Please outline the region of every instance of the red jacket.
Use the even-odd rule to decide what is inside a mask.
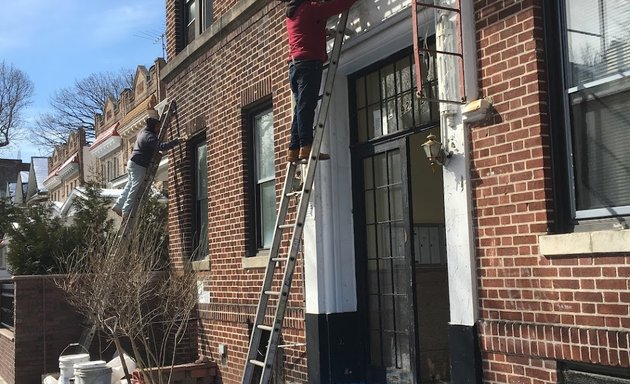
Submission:
[[[327,61],[326,44],[326,33],[325,29],[327,19],[342,12],[350,7],[357,0],[334,0],[326,2],[319,2],[310,0],[306,0],[300,4],[292,18],[287,17],[286,20],[290,50],[289,60],[319,60],[323,62]]]

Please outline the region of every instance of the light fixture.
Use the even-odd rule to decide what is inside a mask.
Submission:
[[[443,147],[441,142],[436,140],[436,136],[433,134],[428,134],[426,142],[422,144],[423,149],[429,161],[433,171],[435,174],[435,164],[442,165],[442,166],[447,164],[448,160],[452,156],[452,152],[446,153]]]

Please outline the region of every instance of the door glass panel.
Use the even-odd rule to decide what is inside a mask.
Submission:
[[[413,315],[408,294],[410,281],[410,260],[405,251],[405,228],[403,224],[403,205],[402,172],[400,151],[396,149],[365,159],[362,163],[365,180],[363,191],[366,221],[365,228],[367,253],[368,319],[368,327],[371,331],[370,338],[370,352],[369,383],[412,383],[410,335],[412,328],[410,321]]]
[[[377,241],[375,225],[366,225],[366,237],[367,254],[368,260],[376,259],[377,255]]]
[[[374,201],[374,190],[370,190],[365,192],[365,216],[366,224],[371,224],[375,222]]]

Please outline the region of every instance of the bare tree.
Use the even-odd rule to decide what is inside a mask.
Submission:
[[[95,136],[94,127],[94,119],[96,114],[103,114],[103,109],[108,98],[117,99],[123,90],[132,87],[133,75],[132,70],[121,70],[117,72],[108,72],[92,74],[86,78],[75,81],[73,86],[61,89],[54,93],[50,101],[50,112],[40,115],[36,122],[36,134],[31,135],[31,140],[36,144],[51,147],[65,142],[70,132],[76,131],[79,127],[86,131],[86,137],[88,141],[93,140]]]
[[[166,223],[166,214],[156,217],[144,204],[136,228],[125,238],[115,235],[106,238],[94,236],[84,252],[75,254],[62,261],[68,273],[67,278],[58,281],[59,286],[66,291],[69,302],[92,323],[96,325],[116,342],[119,336],[129,340],[136,363],[147,383],[153,384],[170,382],[164,376],[154,374],[153,367],[171,367],[175,364],[177,347],[187,335],[187,327],[190,323],[197,301],[196,275],[188,268],[176,268],[169,264],[166,252],[166,240],[163,229]],[[116,325],[112,328],[109,324],[113,318]]]
[[[0,148],[9,145],[13,132],[21,122],[22,114],[24,110],[31,102],[34,87],[32,82],[24,72],[0,60]]]

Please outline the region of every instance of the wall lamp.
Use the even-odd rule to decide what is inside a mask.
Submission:
[[[445,151],[441,142],[436,140],[436,136],[433,134],[428,134],[426,142],[422,144],[423,149],[430,163],[432,169],[435,174],[435,166],[436,164],[444,166],[448,163],[448,161],[452,156],[452,152],[447,152]]]

